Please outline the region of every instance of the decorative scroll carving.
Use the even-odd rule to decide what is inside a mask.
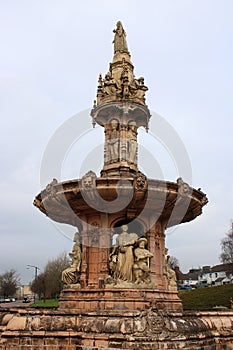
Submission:
[[[71,266],[66,269],[62,272],[62,280],[65,284],[69,285],[70,284],[76,284],[79,282],[81,267],[82,256],[81,252],[81,248],[79,240],[79,234],[75,232],[74,238],[74,242],[75,242],[73,246],[72,252],[70,253],[69,254],[72,260],[71,261]]]

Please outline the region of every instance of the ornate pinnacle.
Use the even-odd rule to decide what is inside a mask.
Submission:
[[[114,47],[114,54],[118,53],[118,52],[122,53],[124,52],[129,54],[128,47],[127,48],[126,34],[121,22],[119,20],[116,25],[116,29],[113,30],[113,31],[115,34],[114,41],[113,39]]]
[[[144,84],[144,78],[141,77],[137,79],[134,75],[134,67],[131,61],[130,55],[128,49],[126,39],[126,34],[124,29],[120,21],[118,21],[116,27],[113,32],[115,33],[113,42],[114,44],[114,56],[112,61],[110,65],[109,71],[103,78],[101,74],[99,75],[97,93],[97,102],[96,107],[106,103],[113,102],[119,102],[126,101],[134,102],[138,104],[145,105],[145,94],[148,89]]]

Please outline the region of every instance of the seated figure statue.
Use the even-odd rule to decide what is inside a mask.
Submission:
[[[76,233],[74,237],[74,241],[75,243],[73,247],[71,254],[70,252],[69,254],[72,260],[71,261],[71,266],[66,269],[62,272],[62,280],[65,284],[69,285],[70,284],[75,284],[79,282],[80,273],[81,267],[81,258],[82,260],[81,254],[81,250],[78,233]]]
[[[134,250],[135,259],[135,263],[133,268],[134,270],[134,274],[135,282],[136,284],[145,283],[149,283],[151,282],[150,277],[150,272],[149,261],[153,256],[153,255],[149,250],[145,249],[145,247],[147,243],[147,239],[145,238],[139,238],[137,241],[138,246],[139,247]]]

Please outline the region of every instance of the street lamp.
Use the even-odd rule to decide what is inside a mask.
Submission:
[[[30,267],[35,269],[35,272],[34,279],[36,279],[38,274],[38,270],[40,270],[37,266],[31,265],[28,264],[27,267],[28,270]],[[34,301],[35,303],[35,299],[36,295],[34,292]]]

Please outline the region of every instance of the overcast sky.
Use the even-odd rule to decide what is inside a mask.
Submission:
[[[121,20],[127,33],[127,39],[135,69],[136,76],[143,76],[148,87],[147,102],[150,109],[161,116],[178,134],[184,144],[192,165],[192,186],[203,190],[210,199],[201,216],[192,222],[182,225],[168,234],[166,243],[172,255],[177,257],[184,273],[190,268],[219,263],[220,241],[229,228],[233,214],[232,208],[233,188],[232,180],[233,80],[233,2],[229,0],[148,0],[143,2],[135,0],[99,1],[52,0],[46,1],[10,0],[0,2],[0,28],[1,44],[0,67],[1,150],[0,201],[0,273],[13,267],[21,274],[23,284],[32,281],[34,271],[26,269],[27,264],[35,265],[42,269],[47,261],[62,252],[71,250],[74,228],[63,228],[55,225],[32,205],[34,197],[42,188],[40,177],[41,162],[47,146],[57,129],[75,114],[90,109],[96,94],[97,79],[100,72],[106,73],[113,54],[112,41],[116,21]],[[61,180],[76,178],[80,160],[85,150],[79,147],[74,157],[75,145],[72,149],[73,157],[67,156],[63,166]],[[175,181],[177,177],[169,162],[163,161],[159,148],[151,146],[151,151],[161,168],[166,180]],[[154,169],[143,169],[150,177]],[[101,138],[102,130],[97,128],[96,135]],[[85,123],[91,123],[87,112]],[[142,132],[140,140],[142,144],[145,136]],[[178,174],[187,181],[184,174]],[[95,170],[102,167],[100,163]]]

